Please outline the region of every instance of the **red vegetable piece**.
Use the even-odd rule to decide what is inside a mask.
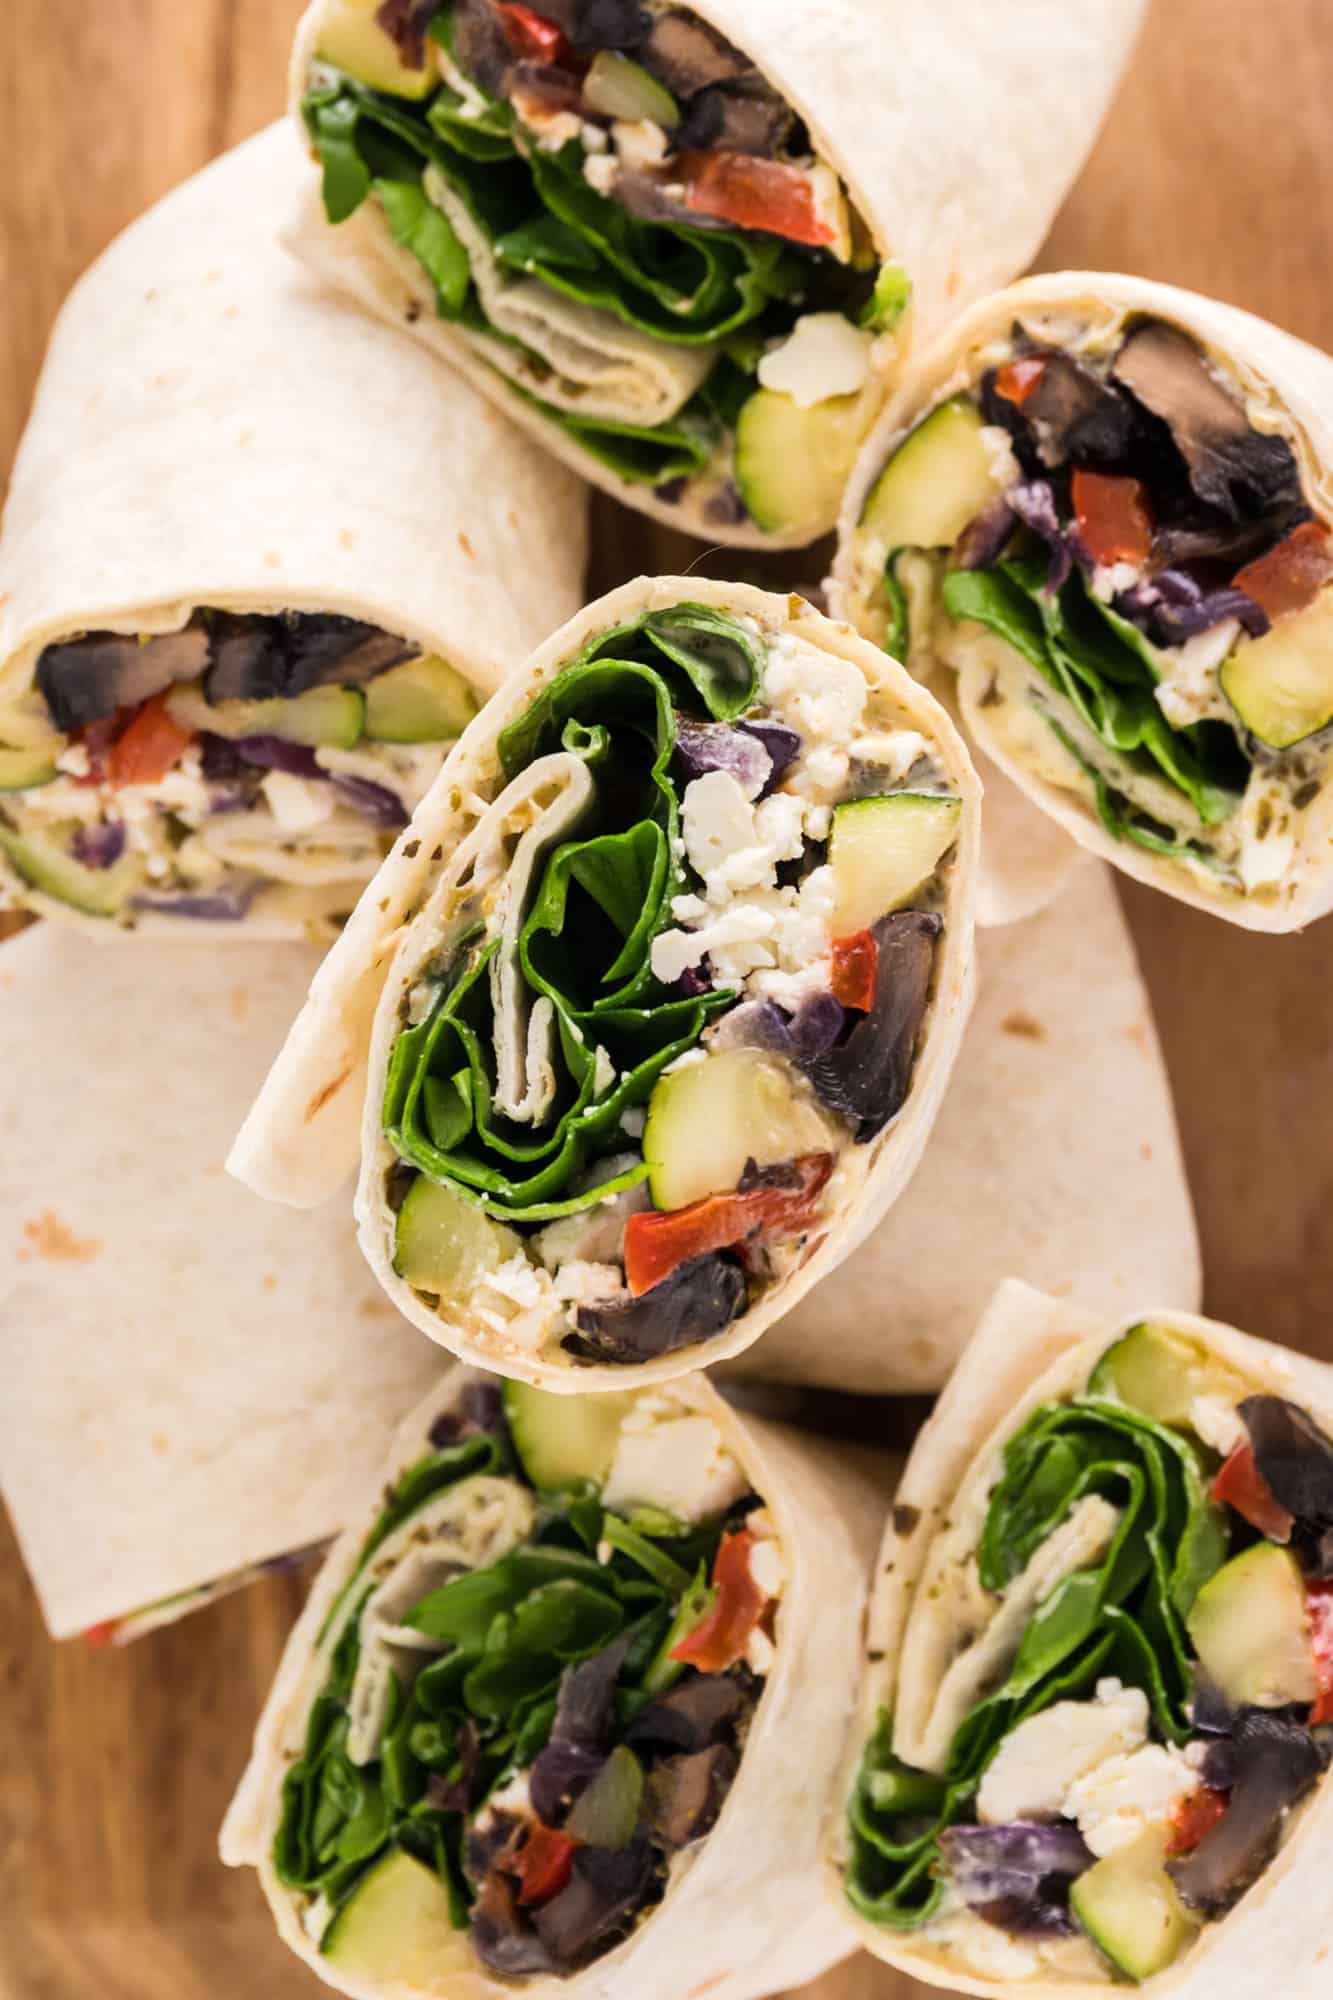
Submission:
[[[1316,1580],[1307,1583],[1307,1607],[1310,1618],[1318,1695],[1309,1719],[1311,1727],[1333,1722],[1333,1580]]]
[[[1321,522],[1309,521],[1300,524],[1274,548],[1241,569],[1234,578],[1234,585],[1260,605],[1272,622],[1308,608],[1324,585],[1333,577],[1333,536]]]
[[[1176,1856],[1191,1852],[1224,1816],[1230,1803],[1230,1794],[1205,1786],[1189,1795],[1178,1804],[1172,1816],[1170,1837],[1167,1849],[1168,1856]]]
[[[832,948],[832,994],[843,1006],[867,1013],[873,1007],[878,959],[878,945],[872,931],[868,930],[834,941]]]
[[[740,1661],[769,1601],[753,1579],[748,1558],[757,1538],[747,1529],[722,1537],[712,1574],[712,1582],[717,1594],[712,1607],[705,1617],[671,1649],[669,1657],[706,1673],[722,1672]]]
[[[536,11],[513,0],[497,0],[496,8],[507,43],[517,59],[558,66],[572,56],[572,50],[560,28]]]
[[[1212,1489],[1212,1497],[1217,1503],[1228,1505],[1269,1540],[1283,1544],[1289,1542],[1295,1518],[1278,1502],[1258,1468],[1251,1445],[1243,1443],[1236,1446],[1216,1476]]]
[[[673,1211],[645,1211],[631,1216],[626,1225],[623,1253],[630,1293],[637,1298],[672,1275],[682,1264],[758,1236],[799,1233],[812,1219],[817,1200],[832,1172],[833,1155],[813,1152],[790,1162],[797,1182],[792,1186],[763,1185],[741,1192],[712,1195]]]
[[[1076,469],[1072,476],[1072,494],[1078,529],[1084,546],[1096,564],[1111,565],[1120,562],[1138,563],[1145,559],[1151,547],[1153,528],[1144,485],[1136,479]]]
[[[835,242],[836,230],[818,214],[813,186],[807,174],[778,162],[739,153],[716,151],[682,153],[677,170],[686,185],[686,207],[728,222],[740,229],[762,231],[812,248]]]
[[[1021,408],[1038,387],[1046,370],[1047,362],[1042,358],[1029,356],[1020,358],[1000,368],[997,373],[995,387],[997,394]]]
[[[533,1819],[527,1825],[512,1856],[506,1855],[503,1864],[506,1872],[513,1874],[519,1882],[518,1901],[522,1904],[533,1904],[546,1901],[564,1887],[570,1878],[573,1856],[578,1843],[558,1830],[548,1827],[541,1820]]]
[[[163,691],[144,702],[133,719],[112,744],[106,758],[107,779],[113,788],[129,785],[155,783],[170,771],[193,740],[193,732],[177,723],[166,710],[167,692]]]
[[[94,1649],[104,1649],[113,1642],[122,1620],[114,1618],[96,1623],[83,1631],[81,1637],[86,1645]]]

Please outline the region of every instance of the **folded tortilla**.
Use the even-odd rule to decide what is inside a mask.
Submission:
[[[942,1387],[1001,1276],[1011,1271],[1046,1292],[1118,1319],[1145,1295],[1174,1310],[1197,1310],[1202,1286],[1199,1246],[1166,1073],[1147,997],[1109,871],[1086,864],[1047,911],[1008,928],[978,932],[978,993],[953,1082],[911,1186],[865,1241],[727,1372],[873,1394],[933,1391]],[[983,848],[990,839],[990,788]]]
[[[1048,1988],[1089,2000],[1119,1974],[1156,1994],[1260,1996],[1272,1986],[1274,1939],[1281,1939],[1283,1993],[1324,1993],[1333,1900],[1325,1858],[1333,1805],[1325,1746],[1306,1724],[1333,1675],[1316,1571],[1327,1565],[1326,1521],[1306,1511],[1333,1503],[1333,1369],[1208,1320],[1169,1311],[1118,1326],[1011,1281],[1001,1287],[913,1451],[897,1494],[866,1633],[867,1669],[850,1753],[830,1818],[831,1888],[876,1956],[927,1982],[985,1996]],[[1264,1495],[1279,1543],[1250,1527]],[[1164,1560],[1145,1563],[1150,1513]],[[1208,1496],[1224,1460],[1226,1504]],[[1068,1405],[1084,1395],[1101,1399],[1080,1417]],[[1130,1484],[1146,1475],[1138,1513]]]
[[[731,546],[798,546],[830,528],[856,446],[873,420],[887,376],[961,309],[1029,262],[1091,144],[1128,55],[1143,10],[1139,0],[1028,0],[1019,18],[980,0],[933,11],[882,6],[871,25],[855,0],[707,0],[686,9],[555,0],[518,18],[477,1],[384,10],[369,0],[314,0],[297,31],[290,94],[325,165],[325,206],[306,205],[291,240],[315,268],[467,374],[554,453],[616,498],[669,524]],[[515,190],[513,92],[526,107],[519,135],[543,183]],[[798,209],[764,234],[752,219]]]
[[[284,1941],[329,1984],[362,2000],[435,1994],[465,2000],[511,1991],[506,1967],[534,1994],[707,1993],[738,2000],[815,1976],[848,1950],[847,1925],[822,1899],[815,1800],[832,1778],[853,1693],[867,1566],[882,1512],[884,1481],[849,1452],[730,1410],[702,1376],[638,1395],[594,1399],[571,1428],[569,1404],[510,1383],[503,1408],[495,1380],[454,1367],[404,1426],[380,1480],[349,1504],[348,1522],[291,1637],[221,1838],[224,1861],[256,1868]],[[401,1744],[434,1758],[425,1825],[442,1829],[434,1852],[395,1803],[382,1841],[361,1843],[335,1827],[330,1767],[342,1757],[362,1795],[409,1799],[428,1775]],[[453,1608],[494,1564],[486,1602],[520,1608],[482,1615],[459,1645],[471,1661],[503,1659],[508,1696],[488,1666],[468,1673],[461,1698],[444,1695],[443,1629],[458,1630]],[[567,1519],[569,1489],[535,1517],[529,1475],[593,1473],[606,1512],[580,1532],[601,1537],[595,1564]],[[702,1639],[708,1599],[683,1601],[672,1575],[708,1575],[723,1585],[729,1632]],[[582,1621],[561,1659],[536,1645],[555,1590],[575,1600]],[[461,1846],[476,1899],[469,1930],[450,1928],[445,1884]],[[311,1706],[347,1657],[349,1621],[359,1632],[356,1671],[310,1726]],[[529,1690],[520,1752],[492,1748],[520,1684]],[[615,1598],[636,1581],[640,1639],[626,1661]],[[464,1769],[445,1749],[465,1699],[479,1756]],[[319,1793],[325,1847],[313,1853],[300,1800]],[[548,1874],[521,1858],[542,1813]],[[334,1839],[371,1866],[328,1873]],[[733,1624],[738,1560],[754,1599]],[[607,1647],[621,1659],[607,1677],[594,1662]],[[619,1684],[621,1721],[607,1714],[608,1689]],[[384,1664],[401,1688],[386,1707]],[[584,1842],[569,1864],[561,1831]],[[323,1758],[315,1738],[333,1720]],[[424,1733],[408,1718],[436,1715]],[[601,1808],[588,1796],[602,1773]]]
[[[969,1002],[979,789],[947,715],[899,667],[800,600],[698,579],[642,580],[611,593],[554,636],[476,718],[328,959],[233,1150],[230,1169],[265,1197],[306,1206],[328,1197],[360,1156],[357,1210],[363,1249],[390,1296],[417,1325],[462,1358],[569,1393],[669,1375],[746,1349],[886,1211],[912,1173],[942,1100]],[[861,982],[848,1012],[829,991],[855,959]],[[748,1237],[748,1276],[732,1249]]]
[[[257,1203],[222,1171],[237,1106],[252,1094],[318,959],[313,948],[250,943],[220,956],[206,944],[150,944],[130,953],[53,925],[37,925],[0,947],[0,1031],[7,1053],[0,1191],[5,1230],[0,1345],[10,1420],[0,1441],[0,1484],[51,1634],[126,1638],[194,1608],[263,1566],[328,1539],[342,1526],[347,1480],[368,1479],[396,1425],[438,1372],[438,1353],[401,1321],[369,1278],[340,1209],[299,1217]]]
[[[277,125],[214,163],[125,231],[74,290],[57,324],[11,483],[0,545],[0,892],[16,903],[93,931],[185,932],[211,921],[225,938],[331,936],[438,768],[445,746],[513,662],[579,603],[586,540],[583,493],[465,383],[443,380],[424,355],[319,290],[267,231],[267,217],[295,198],[311,171],[288,127]]]
[[[1069,273],[1030,278],[974,308],[920,359],[866,446],[844,500],[831,606],[869,636],[902,647],[890,594],[909,628],[913,671],[953,673],[966,731],[1058,828],[1137,879],[1249,929],[1290,932],[1333,907],[1328,725],[1333,718],[1333,360],[1271,325],[1225,304],[1133,276]],[[1024,834],[997,826],[991,865],[1022,880],[1030,865]]]

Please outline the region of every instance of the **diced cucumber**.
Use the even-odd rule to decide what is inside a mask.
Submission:
[[[594,58],[582,85],[582,99],[588,109],[605,117],[630,123],[649,121],[667,130],[673,130],[680,124],[681,114],[675,99],[662,83],[639,64],[617,51],[603,48]]]
[[[962,807],[958,797],[903,792],[850,801],[834,809],[829,858],[836,884],[835,935],[848,936],[867,929],[886,914],[906,904],[923,887],[957,837]]]
[[[544,1392],[512,1379],[504,1384],[504,1403],[515,1450],[534,1487],[549,1492],[584,1479],[600,1486],[609,1472],[623,1418],[635,1400],[632,1394],[616,1392],[603,1395],[570,1397]]]
[[[271,736],[302,746],[352,748],[361,739],[365,708],[364,698],[360,690],[320,685],[296,697],[254,701],[232,700],[208,704],[197,682],[178,687],[168,698],[168,713],[184,728],[209,732],[233,740],[250,736]]]
[[[70,819],[20,835],[0,823],[0,845],[16,870],[34,888],[92,917],[115,917],[147,880],[144,862],[139,855],[129,850],[109,868],[89,868],[80,863],[69,850],[68,843],[80,823]]]
[[[0,791],[19,791],[38,788],[54,780],[58,774],[53,755],[47,750],[10,748],[0,745]]]
[[[405,98],[422,98],[430,94],[439,80],[434,64],[428,61],[415,69],[401,61],[395,41],[380,23],[381,0],[325,0],[316,52],[316,56],[370,87]]]
[[[411,1287],[443,1297],[466,1295],[490,1272],[522,1251],[522,1241],[514,1231],[492,1220],[481,1208],[452,1189],[419,1174],[397,1215],[395,1234],[394,1269]]]
[[[812,1152],[835,1150],[833,1129],[802,1089],[794,1072],[773,1058],[750,1049],[728,1049],[661,1076],[649,1101],[643,1144],[653,1202],[659,1210],[674,1210],[713,1193],[735,1191],[749,1159],[762,1167]]]
[[[445,741],[458,737],[478,710],[479,703],[470,685],[455,669],[436,655],[421,655],[383,673],[365,685],[365,735],[372,740],[407,743]]]
[[[862,529],[881,537],[889,551],[905,548],[930,549],[951,547],[965,528],[1000,491],[981,437],[984,422],[978,409],[966,398],[956,398],[939,406],[903,441],[872,489],[862,515]]]
[[[1165,1868],[1166,1836],[1164,1829],[1154,1827],[1137,1840],[1103,1858],[1074,1881],[1070,1896],[1071,1909],[1082,1927],[1120,1971],[1137,1982],[1147,1979],[1169,1966],[1194,1936],[1199,1924],[1182,1903]]]
[[[1260,639],[1241,639],[1220,669],[1220,686],[1244,727],[1267,746],[1284,750],[1325,728],[1333,719],[1333,588],[1325,588],[1306,610],[1280,620]]]
[[[477,1966],[467,1930],[453,1928],[447,1890],[433,1870],[404,1851],[395,1849],[363,1876],[346,1903],[336,1913],[321,1939],[320,1954],[343,1972],[394,1991],[446,1996],[451,1978]]]
[[[867,416],[861,395],[836,396],[802,409],[792,397],[777,391],[759,390],[742,405],[737,422],[735,480],[749,513],[759,527],[769,533],[818,535],[834,520],[853,466]]]
[[[1166,1326],[1145,1322],[1133,1328],[1103,1354],[1088,1383],[1089,1394],[1120,1400],[1164,1425],[1190,1427],[1192,1403],[1197,1396],[1228,1395],[1238,1403],[1248,1391],[1241,1378],[1214,1361],[1198,1343]]]
[[[594,1847],[618,1851],[628,1845],[638,1823],[644,1787],[642,1768],[632,1750],[622,1744],[615,1748],[592,1782],[576,1801],[566,1823],[570,1837]]]
[[[1304,1578],[1295,1556],[1287,1548],[1261,1541],[1227,1563],[1199,1590],[1185,1623],[1203,1668],[1232,1704],[1271,1707],[1313,1703],[1318,1691],[1313,1645]]]

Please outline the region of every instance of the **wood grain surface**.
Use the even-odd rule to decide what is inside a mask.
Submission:
[[[0,1883],[0,2000],[242,2000],[315,2000],[316,1982],[275,1943],[252,1880],[225,1872],[215,1860],[215,1831],[300,1593],[293,1578],[276,1578],[117,1654],[49,1644],[11,1540],[0,1545]],[[1058,221],[1041,263],[1135,270],[1216,293],[1333,348],[1333,151],[1327,122],[1333,82],[1328,0],[1157,0],[1133,71],[1090,165]],[[0,466],[13,454],[50,323],[69,284],[122,226],[173,184],[278,113],[295,0],[4,0],[0,8],[0,129],[6,140],[0,187]],[[1301,938],[1255,938],[1132,887],[1124,895],[1158,1012],[1201,1220],[1211,1312],[1333,1358],[1333,1072],[1328,995],[1333,984],[1333,920]],[[692,560],[697,549],[601,505],[593,584]],[[810,1990],[821,2000],[917,2000],[925,1991],[860,1958]],[[798,586],[820,576],[817,556],[794,557],[781,574]]]

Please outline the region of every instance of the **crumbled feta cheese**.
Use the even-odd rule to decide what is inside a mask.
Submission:
[[[701,1415],[680,1416],[677,1404],[656,1397],[640,1399],[622,1423],[612,1464],[602,1490],[603,1503],[614,1512],[628,1514],[637,1506],[656,1506],[683,1520],[696,1521],[719,1515],[746,1491],[746,1477],[724,1444],[721,1432],[711,1418]]]
[[[753,1582],[762,1595],[770,1599],[780,1596],[785,1582],[785,1569],[781,1548],[777,1540],[772,1537],[755,1539],[750,1549],[747,1564]]]
[[[867,733],[854,738],[849,746],[852,757],[882,773],[886,782],[895,781],[905,776],[919,760],[929,755],[929,746],[924,736],[917,731],[905,729],[896,731]]]
[[[980,429],[978,436],[993,479],[999,492],[1007,492],[1010,487],[1023,482],[1024,475],[1014,452],[1010,434],[1001,425],[985,425]]]
[[[839,176],[831,165],[817,159],[809,175],[816,219],[827,225],[833,237],[828,247],[830,254],[846,262],[851,256],[851,234],[848,207]]]
[[[584,121],[577,112],[565,109],[553,110],[542,104],[536,96],[516,87],[510,94],[510,103],[525,129],[534,136],[539,150],[545,152],[559,152],[567,145],[580,139]]]
[[[764,684],[765,698],[778,715],[806,741],[830,741],[845,748],[858,732],[868,697],[868,687],[861,671],[851,664],[819,652],[795,633],[782,634],[770,644]]]
[[[618,159],[609,152],[587,154],[583,163],[584,178],[596,192],[605,197],[609,197],[619,175],[620,167]]]
[[[1240,811],[1241,843],[1239,861],[1240,876],[1248,893],[1280,882],[1289,869],[1296,849],[1295,823],[1290,790],[1281,777],[1255,772],[1248,783]]]
[[[628,1136],[636,1139],[641,1137],[646,1124],[646,1112],[643,1106],[631,1106],[623,1111],[619,1120],[620,1128]]]
[[[88,750],[83,743],[70,743],[56,759],[56,769],[75,778],[88,776],[91,768]]]
[[[565,1303],[590,1303],[620,1296],[626,1290],[619,1266],[574,1259],[561,1265],[554,1277],[554,1293]]]
[[[1098,565],[1094,567],[1091,584],[1092,592],[1100,601],[1109,604],[1120,594],[1134,587],[1141,579],[1143,573],[1140,566],[1128,561],[1122,561],[1108,565]]]
[[[610,136],[603,127],[590,121],[585,121],[582,129],[581,142],[586,154],[603,154],[609,149]]]
[[[771,1669],[776,1657],[776,1650],[772,1641],[757,1625],[747,1639],[744,1656],[747,1667],[758,1676],[765,1676]]]
[[[520,1252],[483,1277],[481,1282],[487,1290],[525,1310],[543,1303],[550,1295],[550,1280]]]
[[[1111,1756],[1135,1751],[1148,1740],[1148,1702],[1141,1690],[1123,1687],[1117,1680],[1100,1681],[1094,1701],[1062,1701],[1022,1722],[1005,1737],[983,1776],[977,1799],[978,1818],[984,1823],[996,1824],[1060,1814],[1072,1785]]]
[[[1221,1393],[1204,1393],[1192,1397],[1189,1416],[1191,1426],[1202,1441],[1224,1458],[1247,1439],[1247,1432],[1233,1399]]]
[[[832,868],[822,867],[811,872],[798,887],[775,888],[734,901],[695,930],[672,930],[659,934],[652,946],[653,974],[664,983],[674,983],[688,967],[697,966],[706,954],[719,983],[741,983],[752,973],[773,969],[792,974],[807,972],[813,961],[826,958],[831,950],[831,924],[836,892]],[[709,915],[696,901],[682,912],[683,897],[673,902],[673,914],[684,918]]]
[[[1075,1819],[1089,1848],[1099,1859],[1134,1841],[1150,1825],[1169,1819],[1181,1801],[1197,1789],[1201,1780],[1178,1748],[1147,1743],[1134,1751],[1109,1756],[1072,1783],[1064,1799],[1063,1816]]]
[[[626,166],[636,170],[650,170],[664,163],[669,149],[668,135],[662,127],[648,118],[631,122],[615,121],[612,126],[612,136],[619,155]]]
[[[613,1087],[617,1079],[618,1072],[609,1052],[599,1043],[594,1052],[593,1092],[595,1097],[600,1098],[606,1095]]]
[[[757,846],[754,810],[741,786],[731,773],[715,769],[688,783],[683,796],[681,820],[690,867],[706,882],[740,857],[747,857]]]
[[[764,389],[788,395],[802,410],[832,398],[860,393],[870,374],[873,334],[855,327],[843,314],[834,311],[802,315],[785,342],[763,355],[757,367],[758,380]]]
[[[336,798],[329,786],[274,769],[265,775],[261,788],[278,827],[286,833],[303,833],[331,818],[336,808]]]
[[[1172,649],[1157,649],[1163,676],[1155,688],[1157,702],[1168,722],[1175,728],[1187,727],[1203,719],[1235,719],[1220,685],[1219,670],[1234,646],[1241,630],[1237,621],[1228,620]]]

